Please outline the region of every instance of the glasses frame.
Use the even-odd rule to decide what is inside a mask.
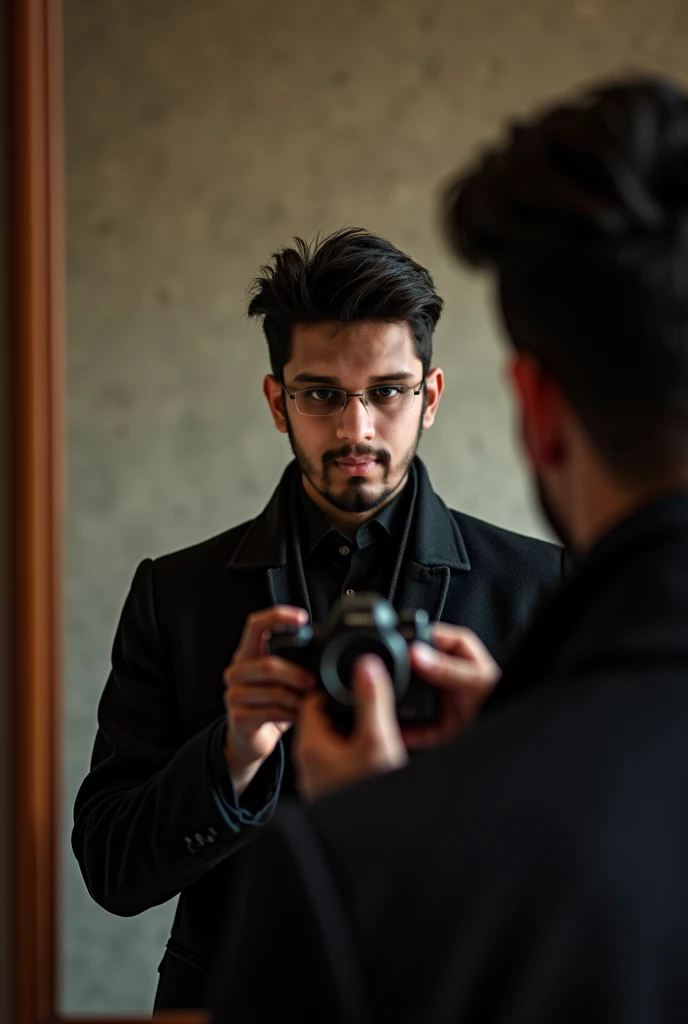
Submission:
[[[366,392],[385,386],[403,388],[407,390],[411,390],[414,397],[418,396],[423,390],[426,380],[425,375],[417,386],[391,382],[387,386],[383,383],[372,385],[359,393],[347,392],[343,389],[326,385],[316,385],[304,388],[296,389],[293,393],[289,392],[283,380],[281,384],[284,393],[294,402],[300,393],[322,389],[340,392],[345,396],[343,406],[334,412],[326,413],[304,413],[295,406],[298,413],[309,418],[327,418],[344,413],[351,398],[360,398],[365,409],[369,410],[369,404],[365,399]]]

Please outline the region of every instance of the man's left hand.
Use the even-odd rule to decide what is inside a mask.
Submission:
[[[325,710],[322,693],[308,695],[304,700],[297,723],[293,753],[296,767],[299,792],[304,799],[311,801],[371,776],[394,770],[407,764],[408,756],[397,720],[392,682],[381,660],[374,656],[365,656],[357,662],[353,683],[355,726],[350,736],[344,736],[335,729]]]

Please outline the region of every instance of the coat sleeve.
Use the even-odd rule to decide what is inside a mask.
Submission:
[[[232,890],[232,904],[226,916],[230,923],[212,971],[208,999],[213,1024],[270,1024],[286,1016],[303,1024],[369,1024],[372,1020],[360,958],[342,899],[322,846],[303,808],[292,806],[280,814],[252,847],[250,857],[240,854],[239,883]]]
[[[222,716],[190,739],[183,734],[170,654],[161,641],[156,618],[154,591],[154,563],[148,559],[139,566],[124,607],[113,646],[112,669],[99,704],[98,727],[89,772],[78,793],[75,804],[72,845],[90,894],[106,911],[128,917],[173,898],[251,838],[272,815],[279,793],[284,757],[281,745],[261,768],[239,804],[223,756],[225,721]]]

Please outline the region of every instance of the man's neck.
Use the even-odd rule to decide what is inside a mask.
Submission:
[[[396,488],[386,497],[384,501],[371,510],[358,513],[348,513],[336,508],[320,494],[306,477],[302,476],[303,487],[307,496],[316,506],[331,525],[349,539],[354,539],[360,527],[373,518],[402,492],[408,483],[409,476],[407,472]]]

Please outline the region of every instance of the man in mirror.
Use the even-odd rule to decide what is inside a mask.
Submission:
[[[539,600],[561,578],[562,552],[557,546],[517,535],[447,508],[435,492],[416,452],[422,433],[432,427],[443,390],[443,372],[432,364],[433,334],[443,306],[428,272],[388,241],[361,230],[347,228],[317,242],[280,250],[256,280],[248,314],[261,319],[272,365],[263,390],[277,430],[288,436],[294,456],[266,509],[255,519],[191,548],[139,565],[125,604],[113,648],[112,670],[101,699],[91,769],[76,799],[73,847],[92,898],[112,913],[131,916],[180,895],[172,932],[160,970],[156,1009],[203,1006],[207,970],[218,948],[238,848],[252,841],[270,818],[280,797],[296,794],[291,728],[316,683],[315,673],[268,652],[268,639],[278,628],[324,622],[337,598],[373,590],[399,609],[420,609],[442,625],[436,643],[460,652],[480,684],[491,686]],[[403,741],[396,750],[399,764],[407,758]]]
[[[547,517],[577,556],[576,568],[532,623],[494,690],[488,680],[462,677],[462,663],[427,648],[415,665],[447,693],[446,709],[483,709],[462,735],[399,771],[401,739],[389,679],[379,660],[364,660],[356,669],[357,726],[349,739],[336,735],[316,695],[306,697],[294,744],[301,786],[313,796],[344,790],[305,809],[287,809],[254,846],[239,875],[240,900],[232,905],[233,927],[219,962],[215,1020],[265,1022],[293,1013],[302,1022],[484,1023],[685,1021],[688,1017],[688,916],[686,799],[688,764],[688,96],[665,81],[638,79],[597,88],[515,127],[505,143],[487,154],[450,190],[445,212],[450,239],[461,258],[492,271],[512,352],[510,376],[520,415],[523,448]],[[353,777],[382,776],[352,787]]]

